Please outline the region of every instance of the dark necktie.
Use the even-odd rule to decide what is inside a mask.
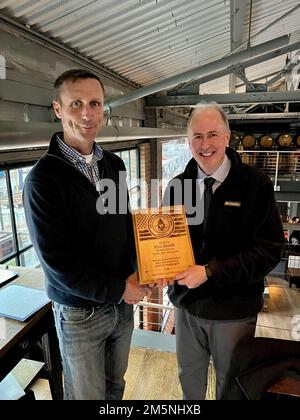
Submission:
[[[206,229],[206,225],[208,216],[209,208],[211,200],[213,194],[212,187],[215,181],[215,179],[211,177],[208,177],[204,179],[205,188],[204,193],[204,218],[203,222],[204,226],[204,232]]]

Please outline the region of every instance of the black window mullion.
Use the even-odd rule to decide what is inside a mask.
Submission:
[[[132,184],[132,178],[131,174],[132,170],[131,165],[131,150],[128,150],[129,164],[129,184],[131,188]]]

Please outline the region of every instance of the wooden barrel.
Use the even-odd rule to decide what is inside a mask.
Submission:
[[[292,136],[290,134],[286,133],[283,133],[279,135],[277,139],[277,143],[278,147],[283,148],[290,148],[293,142]]]
[[[243,137],[242,142],[243,146],[248,149],[253,148],[254,148],[256,143],[256,139],[254,135],[248,134]]]
[[[295,136],[293,140],[294,145],[298,148],[300,148],[300,136],[299,134]]]
[[[264,149],[268,149],[272,148],[273,144],[274,144],[274,140],[272,136],[270,135],[262,135],[259,139],[259,146]]]

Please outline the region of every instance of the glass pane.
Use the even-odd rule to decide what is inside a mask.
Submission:
[[[140,207],[140,191],[139,187],[135,187],[129,191],[130,197],[130,202],[131,208],[132,210],[139,209]]]
[[[121,157],[124,162],[126,168],[127,176],[127,181],[129,186],[130,184],[130,171],[129,156],[129,152],[128,150],[126,151],[122,151],[121,153]]]
[[[130,174],[131,182],[130,187],[132,188],[138,185],[138,168],[137,149],[132,149],[134,150],[130,150]]]
[[[25,218],[24,207],[23,209],[22,195],[23,187],[25,179],[31,168],[32,167],[25,167],[12,170],[10,170],[10,175],[13,197],[14,211],[17,231],[17,235],[18,245],[20,250],[27,246],[31,244]]]
[[[139,174],[139,170],[138,149],[132,149],[128,150],[125,150],[114,153],[121,157],[124,162],[126,168],[127,178],[127,183],[129,191],[131,208],[133,209],[137,209],[141,206],[140,201],[140,197]]]
[[[11,216],[9,204],[6,177],[5,171],[0,171],[0,261],[7,256],[15,252],[15,249],[13,239],[12,231]]]
[[[174,140],[167,142],[162,142],[162,191],[164,192],[167,185],[170,180],[177,175],[183,171],[187,163],[191,158],[191,154],[189,148],[188,143],[184,138],[179,140]]]
[[[13,258],[11,259],[5,263],[6,267],[13,267],[17,266],[17,263],[15,258]]]
[[[30,248],[30,249],[20,254],[20,265],[26,267],[36,267],[40,265],[38,258],[35,252],[34,248]]]

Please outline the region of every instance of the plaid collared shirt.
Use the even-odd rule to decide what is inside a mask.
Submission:
[[[57,135],[57,140],[59,148],[65,158],[77,169],[85,175],[94,186],[100,194],[101,188],[101,182],[102,174],[99,174],[99,171],[97,162],[103,158],[103,152],[101,148],[94,142],[93,149],[93,155],[92,159],[91,164],[87,163],[85,157],[79,153],[74,149],[67,144]]]

